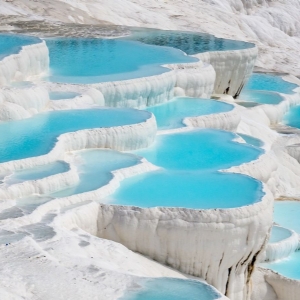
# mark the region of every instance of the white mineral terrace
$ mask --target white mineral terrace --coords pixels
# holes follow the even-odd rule
[[[233,104],[233,109],[227,112],[184,118],[183,123],[186,127],[158,132],[154,114],[141,123],[104,128],[85,129],[60,135],[51,151],[43,155],[0,163],[0,210],[1,219],[0,230],[0,299],[100,299],[107,300],[120,299],[128,290],[138,288],[138,278],[155,278],[168,277],[204,281],[213,287],[220,299],[243,300],[299,300],[300,281],[287,278],[272,271],[258,267],[261,261],[271,261],[287,257],[298,248],[299,236],[292,230],[290,237],[280,242],[268,244],[273,221],[274,199],[281,197],[295,198],[300,196],[300,150],[296,147],[300,142],[300,135],[283,135],[274,130],[290,108],[300,104],[300,87],[294,90],[294,94],[281,94],[283,101],[275,105],[265,104],[249,108],[241,106],[236,98],[252,74],[258,52],[257,47],[240,50],[210,52],[198,54],[199,62],[165,65],[170,71],[157,75],[122,81],[88,84],[68,84],[45,82],[39,80],[49,69],[49,54],[45,41],[38,44],[23,47],[18,54],[9,55],[0,61],[0,123],[30,118],[41,113],[98,107],[118,107],[143,108],[164,103],[178,96],[205,98],[213,97],[221,102]],[[52,199],[41,203],[30,212],[18,215],[16,203],[25,197],[46,195],[74,185],[80,181],[76,151],[98,148],[107,148],[124,152],[149,147],[157,135],[188,131],[197,128],[221,129],[247,135],[262,140],[264,153],[255,160],[222,170],[222,172],[246,174],[262,182],[264,195],[261,200],[250,205],[227,209],[195,209],[168,207],[143,208],[131,206],[112,205],[103,199],[116,191],[124,179],[160,168],[143,158],[135,165],[114,170],[108,183],[95,190]],[[49,164],[58,161],[66,162],[70,167],[67,171],[49,176],[5,185],[5,179],[15,172]],[[79,93],[73,99],[51,100],[48,93],[52,91]],[[16,81],[32,81],[32,86],[18,87],[11,84]],[[300,80],[290,74],[284,79],[300,85]],[[241,137],[238,142],[245,142]]]

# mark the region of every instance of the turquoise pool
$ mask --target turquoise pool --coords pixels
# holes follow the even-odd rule
[[[210,286],[204,283],[198,281],[192,280],[188,280],[169,278],[159,278],[155,279],[148,279],[140,280],[141,288],[129,291],[127,293],[124,297],[120,298],[123,300],[201,300],[212,300],[219,299],[221,296],[217,291]]]
[[[275,201],[274,210],[274,222],[275,222],[282,226],[295,231],[299,234],[300,234],[300,202],[298,201]]]
[[[295,252],[287,258],[286,258],[282,260],[271,263],[267,263],[261,264],[262,267],[270,269],[286,277],[293,279],[300,280],[300,251],[296,251],[298,252]]]
[[[199,61],[196,58],[189,56],[177,49],[169,47],[163,47],[148,45],[138,42],[119,39],[102,39],[80,38],[58,38],[54,39],[47,39],[46,41],[50,54],[50,68],[51,72],[48,80],[55,82],[74,83],[91,83],[124,80],[160,74],[169,70],[161,66],[162,64],[177,63],[186,63]]]
[[[248,135],[238,133],[238,135],[242,137],[245,141],[248,144],[252,145],[256,147],[262,147],[264,144],[261,140]]]
[[[78,169],[80,179],[79,183],[74,186],[64,190],[56,192],[49,196],[59,198],[95,190],[109,183],[113,176],[111,172],[115,170],[129,167],[140,163],[140,158],[134,155],[126,153],[123,153],[111,150],[97,149],[92,150],[87,150],[81,151],[77,153],[77,159],[79,162],[77,166],[77,171]]]
[[[283,93],[288,94],[293,94],[293,89],[299,87],[295,84],[286,81],[282,79],[282,77],[278,75],[259,73],[254,73],[250,78],[246,85],[245,86],[243,92],[247,93],[246,92],[246,90],[254,90],[267,91]]]
[[[193,209],[206,209],[229,208],[234,208],[252,204],[261,200],[263,195],[261,182],[244,175],[236,174],[226,174],[218,172],[198,172],[159,170],[160,171],[151,172],[126,179],[122,181],[119,189],[113,194],[107,198],[107,201],[113,204],[143,207],[181,207]]]
[[[263,153],[262,149],[255,147],[251,145],[238,143],[232,140],[237,136],[233,133],[219,130],[205,129],[200,129],[187,132],[179,133],[158,135],[154,144],[148,148],[134,151],[134,153],[145,158],[152,163],[163,168],[171,170],[218,170],[254,160],[258,158]]]
[[[291,232],[288,229],[276,226],[273,226],[272,229],[270,238],[269,243],[277,243],[290,237],[291,236]]]
[[[166,103],[147,108],[147,110],[153,113],[156,117],[157,125],[159,129],[172,129],[177,128],[184,127],[183,120],[186,117],[192,117],[212,114],[216,113],[227,112],[233,109],[233,105],[214,100],[194,98],[180,97]]]
[[[296,106],[292,108],[288,111],[288,112],[284,117],[283,121],[286,125],[297,128],[300,128],[300,106]]]
[[[0,162],[4,162],[42,155],[48,153],[55,145],[58,136],[64,133],[78,131],[78,130],[95,128],[128,125],[143,122],[151,116],[150,112],[131,109],[120,109],[101,108],[97,109],[90,109],[63,111],[55,111],[46,113],[42,113],[30,118],[21,120],[2,123],[0,125]]]
[[[158,136],[154,145],[146,149],[134,151],[134,153],[144,157],[153,164],[163,168],[157,171],[147,173],[129,178],[121,182],[120,188],[105,200],[111,203],[121,205],[132,205],[142,207],[154,207],[158,206],[177,207],[182,207],[196,209],[229,208],[233,208],[252,204],[261,200],[264,195],[261,182],[244,175],[218,172],[218,170],[256,159],[263,151],[253,146],[234,142],[235,134],[228,132],[216,130],[194,130],[189,132],[171,134]]]
[[[10,185],[11,184],[19,183],[24,181],[41,179],[46,177],[60,173],[66,172],[71,169],[70,168],[68,164],[62,161],[58,161],[45,165],[39,166],[34,168],[15,171],[13,174],[6,178],[5,183]]]
[[[2,59],[6,56],[13,54],[17,54],[21,50],[22,46],[23,46],[34,44],[39,43],[42,41],[40,39],[36,37],[23,35],[15,34],[6,34],[0,33],[0,60]]]
[[[76,97],[80,95],[79,93],[75,92],[67,92],[55,91],[51,91],[53,92],[49,92],[49,96],[50,100],[56,100],[71,99]]]
[[[254,44],[241,41],[218,38],[212,35],[204,33],[166,30],[151,29],[141,28],[132,28],[131,31],[132,34],[124,39],[139,41],[140,42],[151,45],[172,47],[180,50],[190,55],[194,55],[200,53],[211,51],[220,51],[237,50],[251,48],[255,46]]]
[[[274,105],[278,104],[283,101],[283,97],[279,94],[274,92],[265,91],[247,90],[243,90],[241,94],[239,95],[239,99],[245,101],[253,102],[263,104],[272,104]]]

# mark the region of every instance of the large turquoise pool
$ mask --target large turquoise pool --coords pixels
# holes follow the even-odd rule
[[[169,278],[158,278],[156,279],[148,279],[140,280],[141,288],[129,291],[127,293],[124,297],[120,298],[123,300],[212,300],[219,299],[221,296],[217,291],[210,286],[204,283],[198,281],[192,280],[188,280]]]
[[[92,83],[123,80],[155,75],[168,71],[168,69],[161,66],[163,64],[197,62],[196,58],[189,56],[177,49],[169,47],[161,47],[145,44],[138,42],[119,39],[99,39],[77,38],[60,38],[58,39],[47,39],[46,41],[50,54],[50,65],[51,73],[49,77],[49,81],[72,83]]]
[[[2,34],[4,33],[0,34],[0,60],[9,55],[18,53],[21,49],[23,45],[24,46],[32,44],[40,43],[41,41],[39,38],[30,36],[14,34]]]
[[[127,125],[143,122],[151,116],[150,112],[131,109],[118,109],[100,108],[98,109],[70,110],[71,111],[57,111],[39,114],[31,118],[21,120],[2,123],[0,125],[0,162],[4,162],[42,155],[48,153],[55,145],[58,136],[64,133],[86,129]]]
[[[172,47],[180,50],[190,55],[194,55],[200,53],[211,51],[218,51],[239,50],[244,49],[251,48],[255,46],[254,44],[241,41],[218,38],[212,35],[204,33],[193,32],[189,32],[166,30],[151,29],[141,28],[132,28],[131,30],[132,34],[125,39],[138,41],[147,44],[152,45]]]
[[[251,146],[251,145],[234,142],[233,139],[237,137],[234,133],[219,130],[205,129],[201,129],[182,133],[166,134],[158,135],[154,144],[148,148],[134,151],[134,153],[145,158],[152,163],[163,168],[171,170],[218,170],[254,160],[258,158],[263,153],[262,149]]]
[[[289,82],[282,79],[282,77],[278,75],[259,73],[254,73],[250,78],[246,85],[245,84],[244,90],[254,90],[267,91],[283,93],[288,94],[292,94],[294,89],[298,87],[297,85]]]
[[[156,117],[157,125],[159,129],[172,129],[177,128],[184,127],[183,120],[186,117],[192,117],[212,114],[216,113],[227,112],[233,109],[233,105],[218,101],[214,100],[207,99],[191,98],[183,97],[181,98],[176,98],[173,100],[166,103],[147,108],[147,110],[153,113]]]
[[[158,206],[177,207],[183,207],[195,209],[232,208],[248,205],[260,201],[264,193],[261,182],[244,175],[217,172],[218,170],[256,159],[264,151],[251,145],[235,143],[232,139],[236,137],[233,133],[216,130],[195,130],[188,132],[164,135],[159,135],[154,145],[146,149],[133,152],[144,157],[149,161],[163,169],[129,178],[121,182],[120,188],[105,200],[111,203],[121,205],[132,205],[142,207],[154,207]]]

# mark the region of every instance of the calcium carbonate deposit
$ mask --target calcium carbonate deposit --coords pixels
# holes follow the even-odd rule
[[[0,299],[54,300],[58,299],[189,300],[299,300],[300,290],[300,220],[300,58],[300,0],[189,0],[185,1],[139,0],[40,0],[0,0]]]

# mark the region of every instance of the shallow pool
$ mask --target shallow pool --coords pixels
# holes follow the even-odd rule
[[[147,108],[147,110],[153,113],[156,117],[157,125],[159,129],[172,129],[177,128],[184,127],[183,120],[186,117],[192,117],[212,114],[216,113],[227,112],[233,109],[233,105],[214,100],[207,99],[191,98],[184,97],[180,98],[176,98],[173,100],[166,103]]]
[[[55,82],[76,83],[91,83],[124,80],[160,74],[169,70],[161,66],[162,64],[177,63],[185,63],[199,61],[195,58],[188,56],[180,50],[169,47],[163,47],[148,45],[138,42],[119,39],[102,39],[80,38],[58,38],[54,39],[47,39],[46,41],[50,54],[50,68],[51,72],[48,80]]]
[[[126,168],[140,163],[140,158],[134,155],[126,153],[123,153],[111,150],[97,149],[92,150],[86,150],[77,152],[77,156],[76,160],[78,161],[77,168],[79,175],[80,180],[78,184],[74,186],[67,189],[50,194],[51,197],[55,197],[57,198],[69,196],[86,192],[95,190],[109,183],[109,182],[113,177],[112,171],[119,169]]]
[[[295,231],[299,234],[300,234],[300,202],[298,201],[275,201],[274,210],[274,222],[275,222],[282,226]]]
[[[288,111],[288,112],[284,117],[283,121],[286,125],[297,128],[300,128],[300,106],[296,106],[292,108]]]
[[[247,90],[243,90],[241,94],[239,95],[239,99],[245,101],[254,102],[262,104],[271,104],[275,105],[278,104],[283,101],[283,97],[278,94],[278,93],[266,91]]]
[[[267,263],[261,264],[262,267],[271,269],[272,270],[286,277],[293,279],[300,280],[300,251],[297,251],[290,255],[289,257],[282,260],[271,263]]]
[[[0,36],[0,60],[9,55],[19,53],[23,45],[24,46],[39,43],[42,41],[39,38],[31,36],[22,35],[16,34],[5,34],[1,33]]]
[[[65,162],[61,161],[57,161],[46,165],[35,167],[36,168],[27,169],[16,171],[10,176],[5,179],[5,183],[10,185],[11,184],[19,183],[24,181],[41,179],[52,175],[65,172],[69,170],[70,169],[69,165]]]
[[[169,278],[157,278],[155,279],[145,279],[138,282],[141,286],[139,289],[129,290],[126,295],[121,298],[123,300],[201,300],[210,300],[219,299],[221,296],[216,290],[207,284],[198,281],[192,280],[188,280]]]
[[[147,120],[151,115],[149,112],[132,109],[118,109],[101,108],[97,109],[72,110],[68,111],[57,111],[39,114],[27,119],[2,123],[0,125],[0,162],[4,162],[42,155],[48,153],[55,145],[58,136],[64,133],[87,129],[135,124]]]
[[[219,130],[205,129],[196,129],[188,132],[158,135],[154,144],[148,148],[134,151],[134,153],[145,158],[152,163],[161,167],[172,170],[218,170],[254,160],[258,158],[263,153],[262,149],[254,147],[250,145],[234,142],[233,139],[237,137],[234,133]]]
[[[270,238],[269,243],[277,243],[290,237],[292,233],[288,229],[277,226],[273,226],[271,232],[271,234]]]
[[[297,88],[299,86],[298,85],[288,82],[282,79],[282,77],[278,75],[267,74],[261,73],[254,73],[250,78],[249,80],[245,86],[243,91],[246,92],[245,90],[259,90],[270,91],[288,94],[293,94],[293,89]]]
[[[57,100],[68,99],[72,99],[80,95],[79,93],[75,92],[69,92],[55,91],[51,91],[53,92],[49,92],[49,96],[50,100]]]

